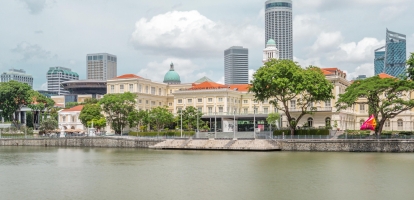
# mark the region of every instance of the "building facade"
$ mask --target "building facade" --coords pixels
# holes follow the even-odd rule
[[[248,50],[249,49],[238,46],[234,46],[227,49],[224,52],[224,80],[225,84],[247,84],[249,83],[248,76]]]
[[[406,35],[391,31],[390,32],[387,28],[386,33],[386,45],[375,50],[374,66],[375,76],[381,73],[385,73],[395,77],[402,75],[404,75],[406,68]]]
[[[21,69],[20,70],[16,69],[11,69],[7,72],[4,72],[4,73],[0,75],[0,82],[8,82],[12,80],[17,81],[23,83],[25,83],[29,85],[33,88],[33,79],[32,75],[26,74],[25,70]]]
[[[65,90],[62,84],[63,82],[68,81],[75,80],[79,80],[79,75],[71,70],[72,69],[68,68],[57,66],[59,67],[50,67],[46,75],[48,91],[55,92],[59,95],[64,94],[68,94],[69,92],[70,91]]]
[[[68,130],[82,130],[83,133],[86,129],[79,119],[79,116],[81,111],[83,107],[83,105],[79,105],[68,109],[63,109],[59,111],[58,112],[58,123],[59,129],[63,131]]]
[[[280,52],[280,59],[284,59],[293,60],[293,39],[292,16],[292,0],[267,0],[265,3],[265,45],[269,39],[273,39],[276,43],[276,47]]]
[[[274,59],[278,60],[279,58],[279,50],[277,49],[275,41],[273,39],[269,39],[269,40],[266,45],[266,47],[263,51],[263,61],[262,59],[263,64],[272,59]]]
[[[104,80],[115,78],[117,75],[117,56],[106,53],[98,53],[96,54],[87,54],[86,58],[87,64],[86,62],[86,67],[87,79]]]

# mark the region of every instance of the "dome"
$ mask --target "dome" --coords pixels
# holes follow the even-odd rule
[[[169,84],[179,84],[181,83],[179,74],[176,72],[175,72],[173,63],[171,63],[170,68],[170,70],[166,73],[164,77],[164,81],[162,82]]]
[[[269,39],[267,43],[267,45],[276,45],[275,41],[273,39]]]

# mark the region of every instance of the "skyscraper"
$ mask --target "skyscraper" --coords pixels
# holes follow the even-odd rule
[[[71,70],[72,69],[58,66],[56,67],[50,67],[47,73],[47,83],[48,91],[57,92],[58,94],[59,95],[64,94],[68,94],[69,92],[63,89],[62,82],[74,80],[79,80],[79,75]]]
[[[265,3],[265,44],[271,39],[275,40],[277,49],[280,51],[280,59],[286,59],[293,60],[293,44],[292,37],[293,39],[292,18],[292,0],[267,0]]]
[[[224,59],[225,71],[224,69],[225,84],[248,84],[249,80],[248,79],[248,49],[240,46],[234,46],[227,49],[224,52]]]
[[[106,53],[98,53],[96,54],[87,54],[86,58],[87,62],[87,79],[105,80],[113,78],[117,76],[117,56]]]
[[[374,65],[375,75],[382,73],[385,73],[395,77],[397,77],[404,74],[406,69],[406,35],[390,31],[386,29],[386,45],[375,50],[375,54]]]
[[[4,73],[0,75],[0,82],[8,82],[12,80],[14,80],[22,83],[26,83],[32,87],[33,87],[33,77],[25,72],[25,70],[21,69],[19,70],[15,69],[11,69],[7,72],[4,72]]]

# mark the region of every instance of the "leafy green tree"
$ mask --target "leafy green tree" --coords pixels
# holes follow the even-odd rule
[[[128,117],[129,126],[131,127],[135,127],[139,130],[142,130],[141,127],[149,124],[150,123],[149,112],[147,111],[142,110],[138,111],[136,110],[132,110],[134,111],[131,111]]]
[[[179,127],[181,124],[181,115],[182,113],[182,118],[183,128],[189,130],[193,130],[197,128],[197,120],[199,124],[199,127],[203,127],[205,123],[201,120],[202,114],[203,116],[202,112],[197,110],[198,109],[192,106],[189,106],[184,109],[185,110],[180,110],[178,111],[178,115],[176,116],[175,121],[178,125]]]
[[[89,98],[85,100],[82,104],[97,104],[99,101],[95,98]]]
[[[173,122],[174,121],[174,117],[172,113],[168,111],[167,107],[166,106],[164,107],[158,107],[152,108],[150,112],[149,113],[149,117],[152,125],[155,126],[155,127],[159,135],[160,130],[164,129],[165,126]]]
[[[102,114],[102,110],[100,105],[98,104],[87,104],[85,105],[84,105],[80,113],[79,118],[79,119],[81,122],[85,127],[89,127],[88,122],[92,122],[92,120],[96,121],[102,118],[104,118],[104,115]]]
[[[55,119],[51,118],[48,118],[46,119],[41,122],[40,123],[39,130],[42,132],[49,133],[53,131],[58,128],[58,123]]]
[[[278,113],[270,113],[266,119],[266,120],[268,123],[268,124],[272,125],[270,124],[275,124],[275,127],[277,127],[276,123],[277,123],[280,118],[280,114]]]
[[[411,99],[410,94],[414,87],[414,81],[395,78],[380,78],[379,75],[362,80],[357,80],[346,89],[345,93],[339,95],[339,99],[336,104],[337,109],[340,110],[348,108],[356,104],[366,104],[369,108],[369,115],[373,114],[377,122],[375,133],[380,136],[383,126],[387,119],[393,118],[403,112],[412,109],[414,106],[414,100]]]
[[[92,119],[92,120],[87,122],[87,127],[93,127],[99,130],[100,130],[105,127],[106,127],[107,123],[106,122],[106,118],[102,116],[101,118],[97,119]]]
[[[26,126],[31,128],[35,127],[33,125],[33,112],[27,112],[26,115],[26,122],[27,120]]]
[[[5,120],[12,122],[15,127],[20,128],[20,119],[15,114],[16,112],[20,112],[22,107],[26,105],[31,104],[32,100],[31,95],[33,90],[31,88],[28,84],[22,83],[15,81],[11,81],[7,82],[0,82],[0,111],[1,109],[0,115],[5,118]]]
[[[122,128],[128,126],[128,117],[131,112],[135,109],[136,95],[129,92],[119,94],[109,94],[105,95],[102,99],[100,99],[99,103],[102,107],[102,110],[106,113],[106,117],[107,121],[116,134],[121,134]]]
[[[410,57],[407,61],[408,68],[407,69],[408,78],[411,78],[409,79],[414,80],[414,53],[411,53]]]
[[[68,102],[65,104],[65,108],[68,109],[76,106],[80,104],[77,102]]]
[[[249,91],[254,93],[255,98],[260,101],[263,101],[267,99],[275,99],[268,102],[284,112],[287,118],[292,135],[294,134],[297,124],[304,115],[311,114],[317,109],[311,105],[316,102],[329,100],[334,98],[332,94],[333,86],[325,77],[319,68],[312,66],[304,69],[295,62],[288,60],[274,60],[274,59],[265,63],[265,65],[258,69],[256,73],[253,76],[252,86],[250,87]],[[298,114],[297,116],[293,116],[291,106],[289,106],[291,100],[295,100],[296,104],[294,109]]]

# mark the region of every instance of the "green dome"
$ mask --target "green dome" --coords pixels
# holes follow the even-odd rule
[[[273,39],[269,39],[267,43],[267,45],[276,45],[275,41]]]
[[[166,73],[164,77],[164,81],[162,82],[169,84],[179,84],[181,83],[179,74],[178,73],[174,71],[174,67],[173,63],[171,63],[170,68],[170,70]]]

